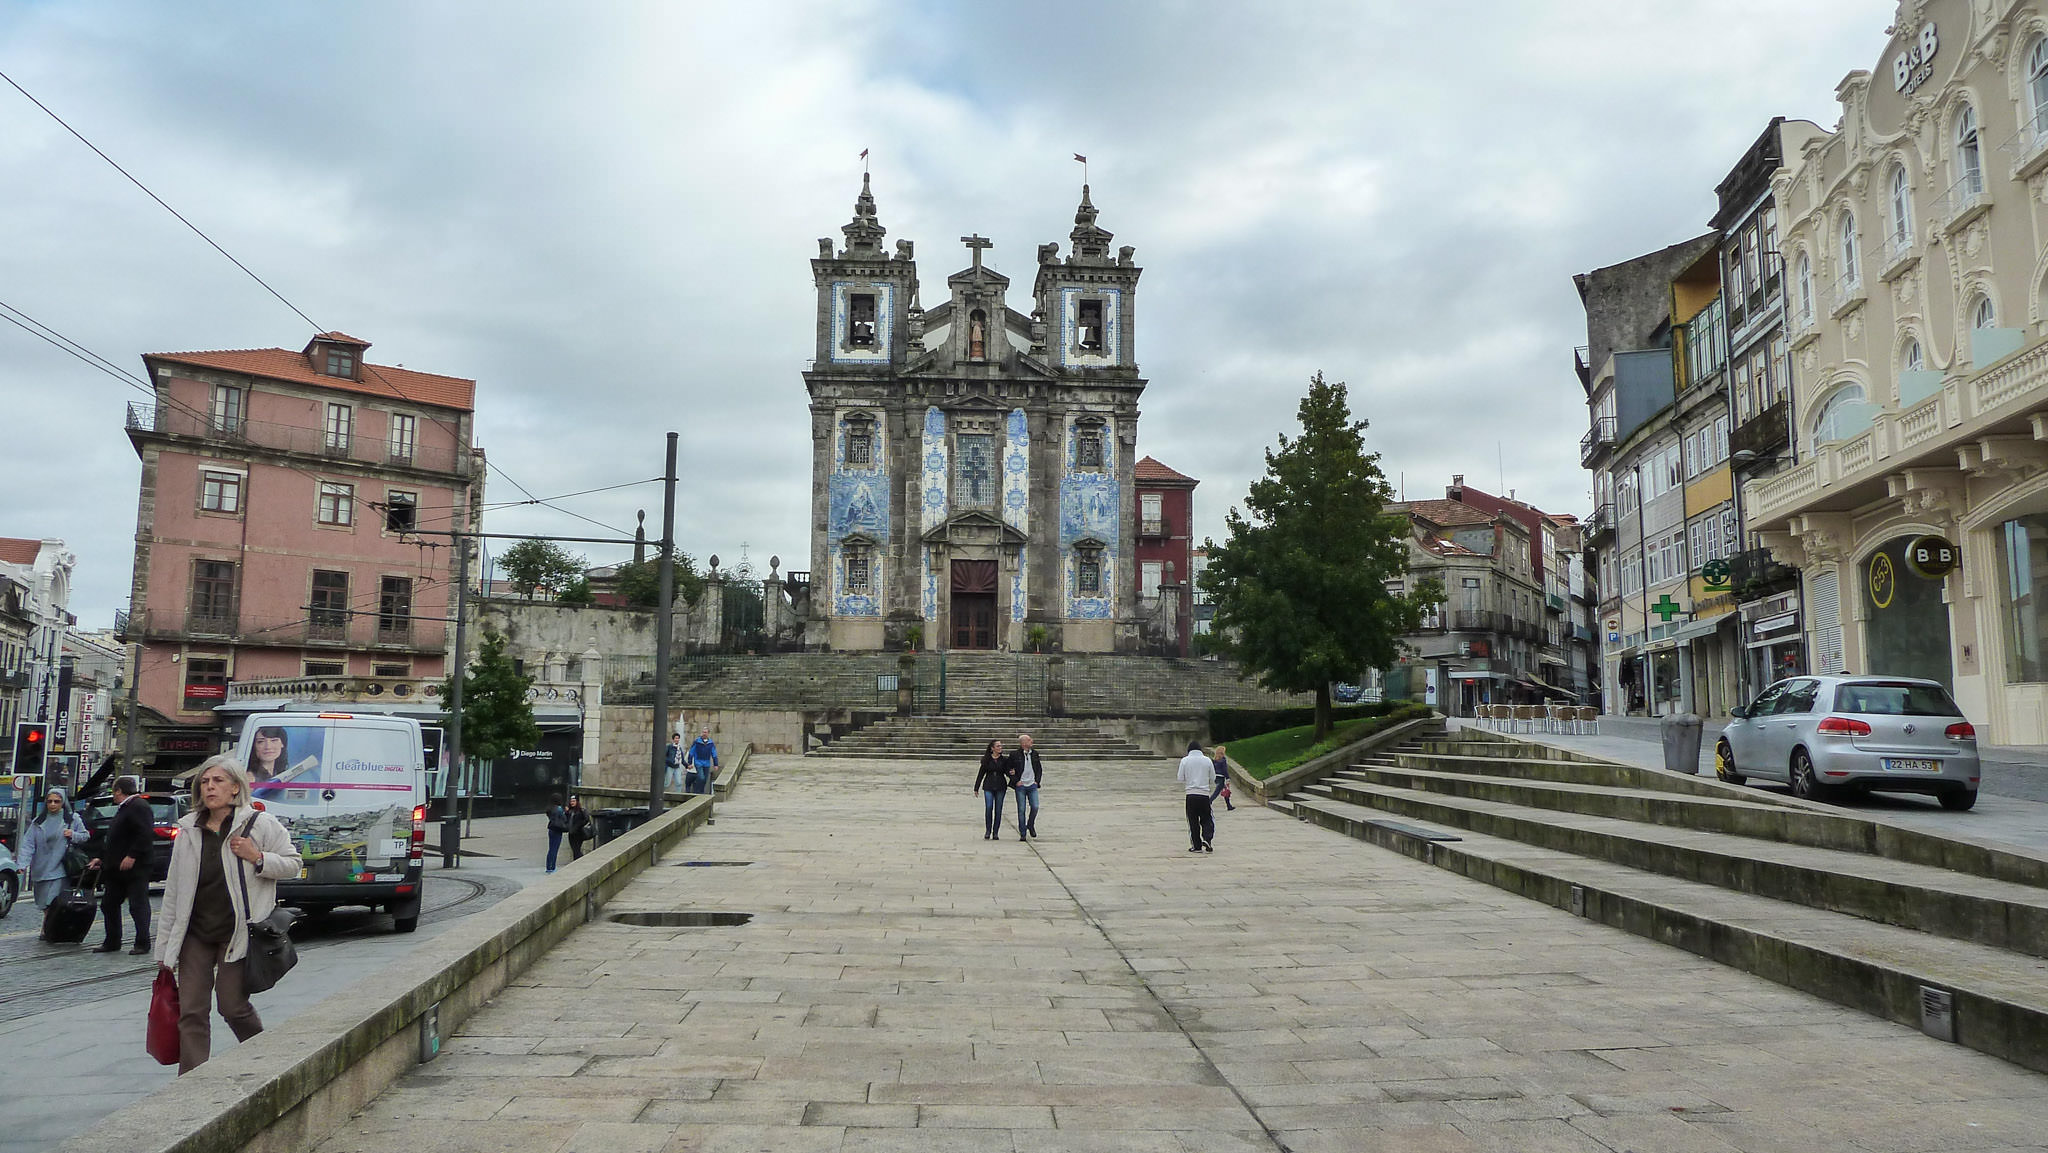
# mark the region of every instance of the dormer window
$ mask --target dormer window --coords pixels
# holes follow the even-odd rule
[[[875,293],[855,293],[849,297],[849,347],[871,349],[878,346],[877,306]]]
[[[1083,299],[1077,302],[1076,332],[1078,348],[1083,352],[1099,354],[1105,350],[1105,334],[1103,314],[1103,301],[1096,299]]]
[[[968,358],[972,361],[981,362],[987,360],[987,318],[984,312],[978,309],[970,313],[968,329]]]
[[[872,465],[874,421],[865,415],[855,415],[846,420],[846,439],[844,455],[844,464],[849,467],[868,467]]]
[[[324,371],[326,375],[353,379],[355,374],[355,358],[347,352],[332,348],[326,351]]]

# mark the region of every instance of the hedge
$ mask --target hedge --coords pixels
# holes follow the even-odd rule
[[[1272,709],[1220,708],[1208,710],[1210,741],[1219,743],[1315,723],[1315,709],[1311,706]],[[1402,704],[1411,702],[1393,701],[1332,706],[1332,722],[1383,716]]]

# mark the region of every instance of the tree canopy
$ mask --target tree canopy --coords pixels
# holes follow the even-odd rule
[[[557,598],[582,578],[588,561],[582,556],[568,551],[553,541],[541,540],[521,540],[498,556],[497,564],[515,590],[529,600],[538,592]]]
[[[506,639],[502,634],[487,629],[462,682],[462,750],[466,758],[493,760],[505,756],[515,749],[534,749],[541,738],[527,696],[534,679],[520,673],[505,651]],[[442,722],[449,725],[453,716],[449,708],[453,678],[442,683]]]
[[[1266,452],[1266,474],[1251,485],[1242,513],[1234,507],[1227,515],[1228,539],[1220,546],[1208,541],[1209,563],[1198,582],[1215,604],[1213,634],[1217,644],[1269,689],[1316,694],[1316,741],[1331,731],[1331,682],[1354,680],[1367,669],[1386,669],[1399,657],[1402,637],[1417,630],[1424,610],[1444,597],[1435,580],[1397,594],[1388,585],[1406,573],[1408,521],[1384,509],[1393,494],[1379,466],[1379,456],[1364,449],[1365,420],[1353,420],[1344,383],[1326,383],[1318,372],[1298,408],[1299,435],[1279,435],[1279,447]]]
[[[659,602],[659,560],[621,563],[616,572],[615,588],[627,604],[638,607],[655,608]],[[688,553],[677,550],[673,564],[674,598],[678,604],[693,605],[701,598],[705,583]]]

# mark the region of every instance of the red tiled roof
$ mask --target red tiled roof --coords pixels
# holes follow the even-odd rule
[[[41,549],[41,541],[0,537],[0,563],[33,566]]]
[[[313,340],[352,344],[366,349],[371,343],[339,331],[329,331],[317,335]]]
[[[331,376],[315,371],[304,353],[278,348],[145,354],[145,360],[239,373],[294,383],[336,389],[403,401],[473,412],[475,389],[474,380],[424,373],[398,367],[362,364],[363,380]]]
[[[1443,527],[1474,525],[1491,525],[1494,521],[1494,516],[1464,503],[1446,499],[1410,501],[1393,507],[1392,511],[1398,511]]]
[[[1178,472],[1148,455],[1137,462],[1134,468],[1135,479],[1139,482],[1175,482],[1196,485],[1199,481]]]

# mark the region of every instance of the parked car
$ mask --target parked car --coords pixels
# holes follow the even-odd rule
[[[23,881],[16,861],[11,852],[4,846],[0,846],[0,918],[4,918],[11,911],[23,888]]]
[[[166,879],[172,843],[178,834],[177,820],[189,809],[190,795],[142,794],[151,806],[153,817],[153,830],[156,841],[153,855],[151,883],[160,884]],[[106,829],[118,805],[110,796],[99,796],[83,801],[78,810],[88,830],[85,848],[90,857],[102,856]]]
[[[1945,809],[1964,811],[1976,804],[1981,769],[1974,728],[1942,685],[1927,679],[1875,676],[1806,676],[1778,681],[1747,706],[1731,710],[1731,720],[1714,750],[1717,777],[1739,785],[1752,776],[1788,782],[1795,795],[1815,800],[1828,800],[1845,790],[1907,792],[1934,795]]]
[[[1357,703],[1361,700],[1364,694],[1362,687],[1356,684],[1343,682],[1334,682],[1331,687],[1334,700],[1338,703],[1345,704]]]

